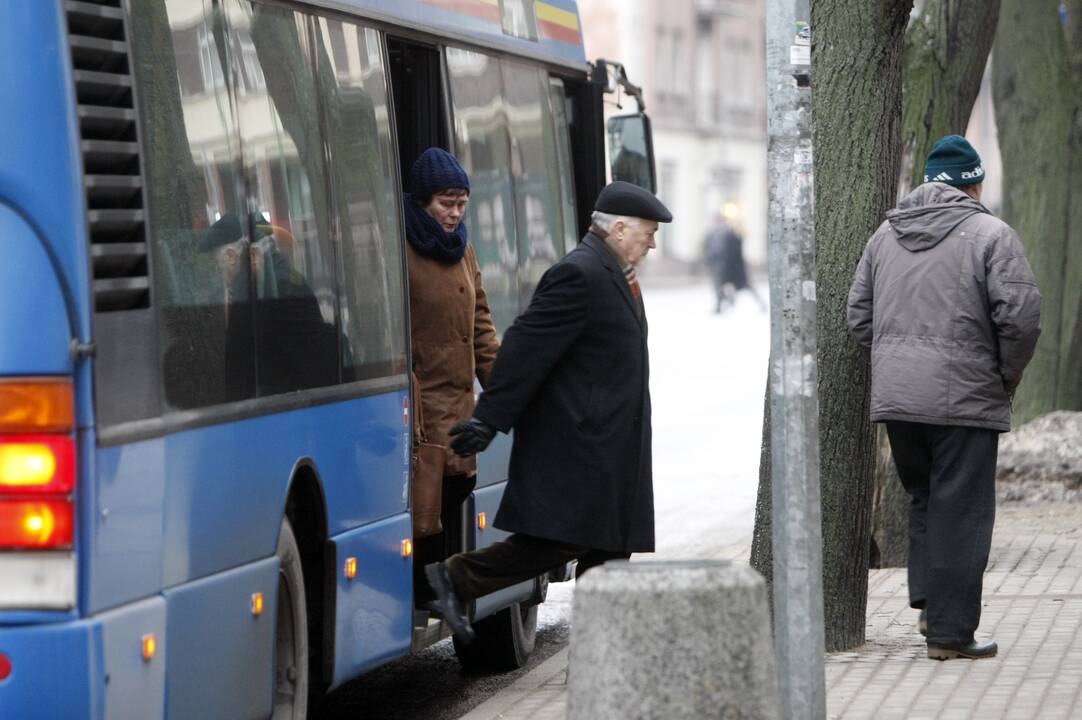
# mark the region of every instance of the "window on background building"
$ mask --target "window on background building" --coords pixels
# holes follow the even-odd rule
[[[671,35],[671,60],[669,81],[675,95],[683,100],[688,95],[688,77],[691,73],[691,69],[684,60],[685,56],[685,42],[683,30],[673,29]]]
[[[697,59],[695,65],[696,90],[694,99],[696,120],[699,125],[713,125],[719,120],[718,75],[718,56],[715,38],[713,21],[707,17],[700,17],[697,22],[697,38],[695,49]]]
[[[655,81],[657,85],[657,94],[659,98],[664,98],[670,93],[672,86],[670,81],[671,77],[671,64],[670,35],[665,27],[659,26],[656,31],[655,60]],[[658,108],[664,113],[665,108]]]

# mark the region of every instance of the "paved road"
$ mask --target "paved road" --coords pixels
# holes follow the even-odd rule
[[[548,598],[539,610],[536,646],[527,666],[517,671],[491,675],[469,675],[460,669],[450,640],[443,641],[422,652],[383,667],[334,691],[329,697],[324,718],[335,720],[450,720],[461,716],[525,674],[567,645],[572,584],[550,584]]]

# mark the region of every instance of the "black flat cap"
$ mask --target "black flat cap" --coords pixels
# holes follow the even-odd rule
[[[624,181],[614,181],[602,189],[595,203],[594,210],[612,215],[633,217],[667,223],[672,221],[672,214],[656,196],[641,187]]]
[[[208,228],[201,237],[197,245],[197,251],[202,252],[210,252],[240,239],[244,234],[240,221],[234,213],[226,213]]]

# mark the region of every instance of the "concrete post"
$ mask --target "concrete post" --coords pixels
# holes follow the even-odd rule
[[[813,720],[825,718],[824,645],[818,427],[815,256],[811,122],[811,37],[809,0],[769,0],[767,19],[767,75],[769,211],[768,239],[771,309],[770,413],[771,422],[774,636],[783,717]]]
[[[777,692],[767,598],[763,578],[746,565],[735,565],[724,561],[640,562],[615,561],[590,571],[575,588],[568,682],[568,720],[705,720],[709,718],[771,720],[778,718]]]

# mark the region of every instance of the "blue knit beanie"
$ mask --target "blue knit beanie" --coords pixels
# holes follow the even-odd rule
[[[960,186],[978,183],[984,181],[985,173],[979,154],[964,137],[957,135],[949,135],[936,142],[927,158],[924,173],[924,182],[941,182],[954,186]]]
[[[440,191],[455,188],[470,190],[469,180],[466,172],[455,157],[441,148],[434,147],[426,149],[412,166],[407,189],[413,197],[419,201],[424,202]]]

